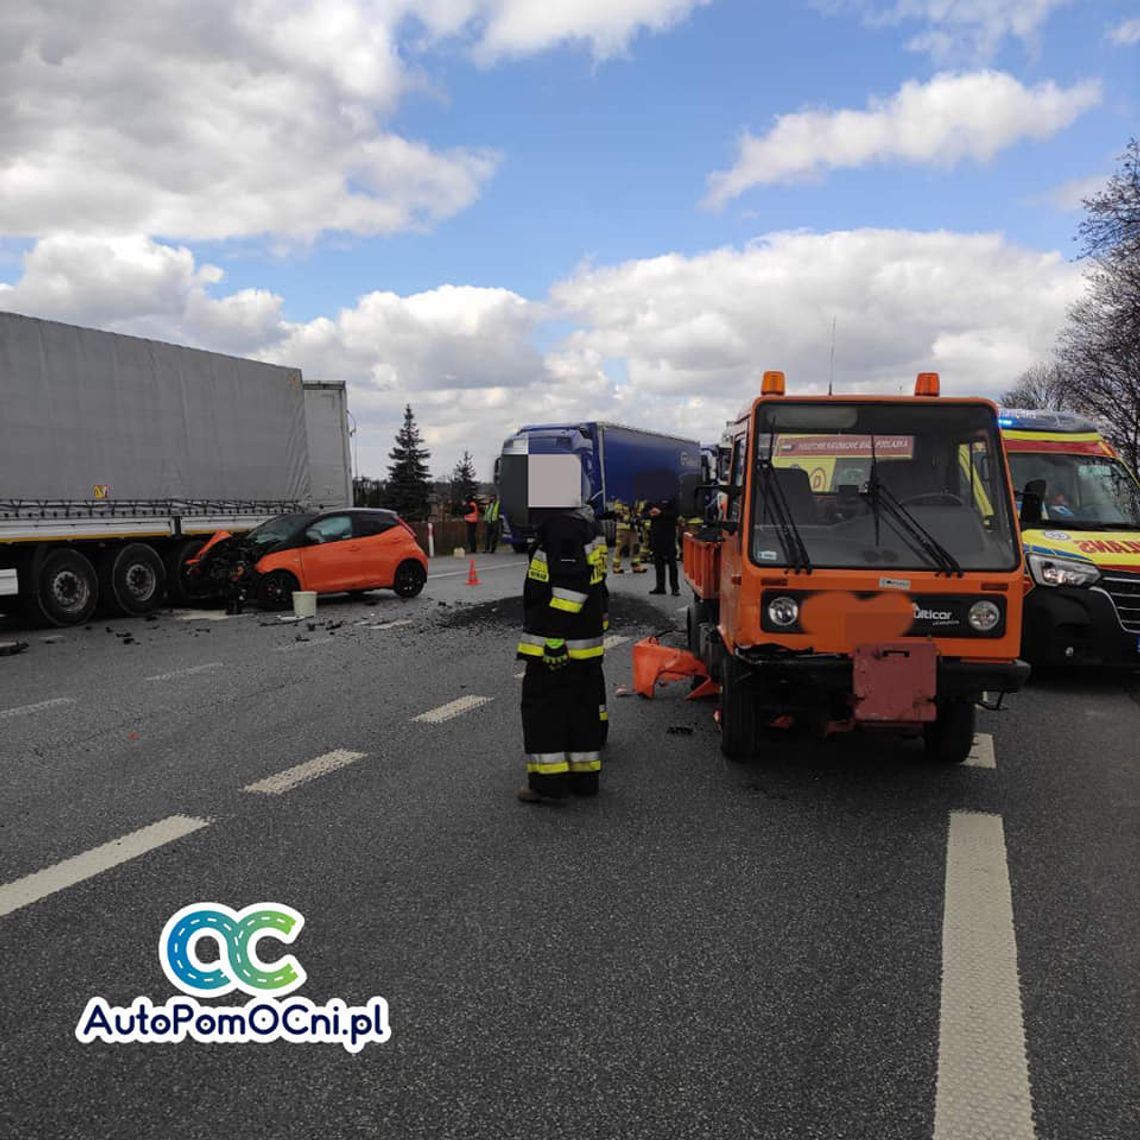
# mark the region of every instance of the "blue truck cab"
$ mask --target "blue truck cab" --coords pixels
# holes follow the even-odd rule
[[[579,463],[583,503],[592,507],[599,518],[612,510],[618,501],[630,506],[640,500],[675,499],[682,513],[690,512],[699,498],[702,479],[702,450],[700,441],[591,420],[587,422],[525,425],[504,441],[494,474],[501,502],[505,541],[518,551],[524,550],[534,532],[527,515],[534,497],[529,486],[529,457],[540,455],[573,455]]]

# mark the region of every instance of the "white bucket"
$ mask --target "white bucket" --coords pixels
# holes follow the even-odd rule
[[[317,593],[313,591],[293,591],[292,596],[294,614],[299,619],[316,617],[317,603]]]

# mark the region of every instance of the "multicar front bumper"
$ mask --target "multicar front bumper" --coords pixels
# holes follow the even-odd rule
[[[850,657],[831,654],[800,654],[770,655],[744,649],[736,654],[738,658],[747,663],[757,684],[766,689],[789,711],[812,708],[835,699],[843,702],[854,689],[853,662]],[[947,699],[978,700],[984,692],[995,695],[1019,691],[1029,679],[1030,665],[1022,660],[993,662],[939,657],[936,666],[936,696],[939,701]]]

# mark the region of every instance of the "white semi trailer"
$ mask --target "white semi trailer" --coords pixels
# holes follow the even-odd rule
[[[122,614],[145,614],[168,601],[186,600],[185,565],[209,535],[222,528],[239,534],[286,510],[351,506],[352,490],[345,384],[304,382],[298,369],[0,312],[0,609],[17,610],[36,622],[67,626],[88,620],[97,607]]]

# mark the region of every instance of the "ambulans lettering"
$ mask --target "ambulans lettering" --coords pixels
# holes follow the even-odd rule
[[[1078,550],[1085,554],[1105,553],[1120,554],[1140,554],[1140,542],[1131,540],[1126,541],[1106,540],[1084,540],[1077,543]]]

